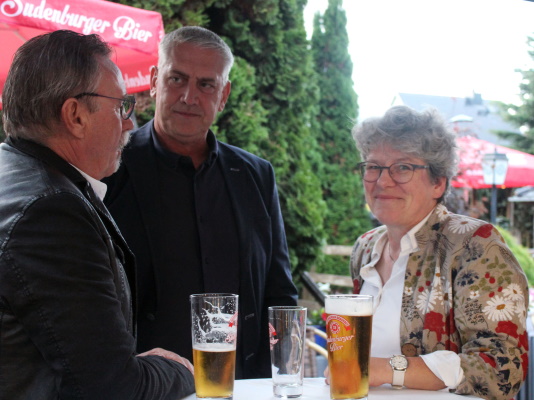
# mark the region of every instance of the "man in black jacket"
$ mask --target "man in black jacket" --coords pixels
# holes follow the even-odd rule
[[[271,377],[267,307],[275,305],[295,305],[297,294],[291,278],[289,257],[273,168],[269,162],[238,148],[218,141],[210,128],[218,113],[224,109],[231,87],[228,77],[233,61],[233,54],[224,41],[211,31],[198,27],[184,27],[166,35],[161,42],[158,66],[151,72],[151,94],[156,100],[155,119],[132,134],[130,145],[124,150],[123,164],[117,173],[105,181],[109,188],[105,201],[136,257],[139,280],[139,321],[138,350],[143,351],[155,346],[167,348],[191,359],[191,340],[189,295],[194,293],[222,292],[239,294],[239,313],[236,370],[236,378]]]
[[[16,53],[3,90],[3,117],[7,140],[0,145],[0,399],[176,399],[194,392],[192,365],[185,359],[164,349],[153,349],[136,357],[135,342],[135,274],[133,256],[101,200],[107,188],[99,180],[117,170],[121,152],[133,127],[130,117],[135,101],[125,94],[125,88],[120,71],[110,59],[111,49],[95,35],[84,36],[70,31],[58,31],[29,40]]]

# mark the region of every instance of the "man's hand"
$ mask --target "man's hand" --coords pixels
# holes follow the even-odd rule
[[[178,362],[182,364],[194,375],[194,368],[189,360],[174,353],[170,351],[160,348],[155,348],[149,351],[136,355],[139,357],[151,355],[159,356],[168,359]]]

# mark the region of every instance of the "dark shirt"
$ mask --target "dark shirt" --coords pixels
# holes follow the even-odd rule
[[[138,288],[138,351],[144,351],[158,346],[184,355],[191,352],[189,308],[189,295],[198,291],[189,280],[195,280],[204,286],[203,291],[236,292],[240,295],[236,364],[236,379],[271,377],[268,323],[268,306],[297,304],[297,292],[291,278],[289,257],[273,167],[267,161],[236,147],[215,140],[214,134],[208,134],[209,147],[217,158],[209,157],[205,165],[194,171],[187,190],[171,177],[177,176],[176,155],[170,155],[170,168],[156,149],[153,138],[154,125],[153,120],[133,133],[130,143],[123,151],[123,161],[119,170],[105,181],[108,185],[105,201],[136,257]],[[193,222],[181,224],[174,213],[194,206]],[[186,273],[198,272],[195,278],[183,278],[181,260],[192,260],[199,268],[187,267]],[[170,298],[169,293],[185,293],[178,303]],[[171,279],[159,271],[171,269],[178,274]],[[171,252],[174,256],[173,262],[166,260]],[[163,197],[169,198],[166,206],[162,203]],[[200,254],[209,256],[208,260],[201,258]],[[177,239],[181,233],[188,238]],[[160,172],[169,176],[161,179]]]
[[[152,129],[152,138],[156,154],[160,193],[166,194],[158,201],[165,217],[160,223],[163,227],[165,244],[161,259],[166,261],[159,265],[156,273],[163,279],[170,282],[176,282],[176,286],[163,286],[173,290],[161,290],[158,299],[158,323],[169,325],[158,329],[166,331],[166,341],[158,345],[173,351],[192,360],[190,323],[190,308],[189,295],[195,293],[239,293],[239,245],[237,229],[226,183],[217,159],[218,146],[214,136],[210,131],[208,138],[209,155],[196,171],[191,158],[173,153],[163,147]],[[171,324],[175,318],[168,317],[172,313],[177,313],[182,316],[183,325]],[[209,275],[211,279],[203,279]]]

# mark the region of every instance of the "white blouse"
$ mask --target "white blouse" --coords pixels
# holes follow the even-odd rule
[[[387,243],[386,233],[378,240],[373,250],[370,263],[362,267],[361,272],[363,283],[360,294],[372,295],[374,299],[374,308],[372,332],[371,357],[388,358],[394,355],[401,354],[400,333],[400,319],[406,267],[410,254],[418,250],[415,234],[428,218],[430,214],[401,238],[401,250],[398,258],[395,262],[389,279],[384,286],[375,267],[379,260]],[[443,350],[420,356],[431,371],[450,389],[456,388],[463,378],[463,371],[460,364],[460,357],[455,352]]]

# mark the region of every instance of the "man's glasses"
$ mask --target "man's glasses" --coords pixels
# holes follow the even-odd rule
[[[364,181],[371,183],[377,181],[380,177],[384,169],[387,169],[392,180],[399,184],[408,183],[413,177],[415,169],[427,169],[430,167],[426,165],[419,165],[407,163],[396,163],[392,164],[388,167],[379,165],[372,162],[362,162],[357,165]]]
[[[101,97],[121,101],[121,116],[124,120],[128,120],[131,116],[134,110],[136,102],[135,97],[131,95],[126,96],[123,98],[118,98],[107,96],[101,95],[96,93],[88,92],[84,92],[74,96],[75,100],[85,96]]]

